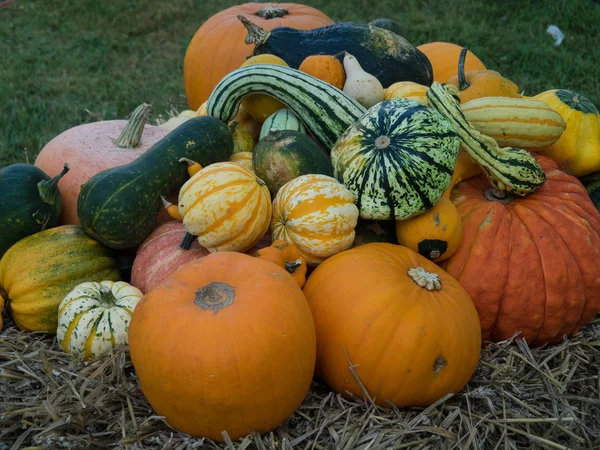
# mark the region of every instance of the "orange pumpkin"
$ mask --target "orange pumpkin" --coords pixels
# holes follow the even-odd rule
[[[299,68],[299,70],[328,83],[339,89],[343,89],[346,78],[345,70],[342,64],[335,56],[325,55],[311,55],[304,59]]]
[[[143,392],[156,412],[165,417],[167,423],[182,432],[223,442],[223,430],[234,441],[256,429],[261,433],[266,433],[284,422],[300,405],[308,392],[313,376],[316,351],[316,335],[311,313],[302,291],[285,270],[272,263],[237,252],[220,252],[186,264],[142,298],[136,307],[129,328],[129,346],[131,357]]]
[[[298,250],[294,245],[282,240],[276,240],[270,246],[260,250],[256,254],[257,258],[270,261],[285,269],[291,275],[301,288],[304,286],[306,278],[307,268],[307,263]]]
[[[435,264],[406,247],[384,243],[368,243],[333,256],[316,268],[305,284],[304,291],[312,312],[317,332],[317,360],[316,375],[338,393],[348,396],[348,392],[363,398],[363,391],[352,373],[353,369],[369,394],[378,405],[386,407],[428,406],[449,392],[457,393],[466,385],[475,370],[479,359],[481,343],[480,327],[477,313],[469,296],[457,281]]]
[[[187,99],[190,109],[196,110],[207,99],[218,82],[228,73],[238,68],[253,53],[254,45],[245,44],[247,30],[236,16],[243,16],[262,28],[268,30],[282,26],[305,30],[313,29],[334,23],[329,17],[316,9],[305,5],[290,3],[246,3],[228,8],[209,18],[196,32],[187,49],[184,61],[184,82]]]
[[[468,50],[463,49],[459,60],[458,69],[458,74],[447,79],[446,83],[451,84],[459,88],[460,101],[463,103],[479,98],[486,97],[506,97],[517,98],[521,97],[518,87],[511,81],[503,77],[497,71],[489,70],[478,70],[466,71],[465,66],[465,58]]]
[[[129,121],[121,120],[100,121],[84,124],[68,129],[47,143],[36,158],[35,165],[47,173],[60,173],[66,160],[70,167],[69,175],[62,178],[58,184],[63,204],[59,221],[60,225],[79,225],[77,210],[77,201],[81,185],[101,171],[130,163],[168,134],[170,130],[157,126],[147,125],[146,121],[150,110],[150,105],[140,105]],[[166,213],[162,213],[158,221],[165,221],[169,218]]]
[[[443,42],[431,42],[416,47],[427,56],[431,63],[433,70],[434,81],[441,83],[446,82],[449,78],[458,74],[458,63],[462,47],[453,43]],[[465,71],[480,70],[485,70],[486,68],[482,61],[475,55],[469,51],[465,63]]]
[[[600,266],[600,216],[582,184],[574,177],[560,170],[556,163],[546,157],[535,155],[546,176],[546,182],[538,191],[523,197],[502,194],[492,188],[484,175],[461,182],[453,189],[451,197],[462,219],[463,240],[454,255],[445,262],[444,268],[456,278],[472,297],[480,317],[482,334],[485,340],[499,341],[507,339],[517,333],[532,346],[561,341],[564,335],[571,335],[595,317],[600,310],[600,278],[597,271]]]
[[[385,91],[384,96],[384,100],[390,100],[394,98],[405,98],[419,102],[425,105],[429,104],[425,95],[429,87],[416,83],[407,81],[397,82],[388,87]]]
[[[334,178],[325,175],[309,174],[298,177],[285,184],[278,192],[273,202],[273,215],[271,223],[271,232],[274,240],[282,240],[294,244],[310,266],[315,266],[334,254],[350,248],[354,240],[356,227],[359,214],[358,209],[355,205],[353,193]]]

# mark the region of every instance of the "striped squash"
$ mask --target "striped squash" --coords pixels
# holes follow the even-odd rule
[[[331,153],[335,177],[350,189],[356,198],[361,218],[366,219],[385,220],[390,219],[403,220],[423,212],[432,207],[439,200],[451,181],[459,146],[458,136],[449,121],[436,111],[412,100],[398,98],[380,103],[373,107],[338,140]]]
[[[314,266],[319,264],[329,257],[351,247],[354,240],[358,216],[358,210],[354,203],[354,197],[352,193],[334,178],[325,175],[312,174],[300,176],[286,183],[278,192],[273,203],[273,216],[271,224],[272,241],[281,240],[294,244],[309,265]]]
[[[327,149],[331,149],[337,140],[349,126],[358,120],[366,111],[363,106],[340,90],[327,83],[298,70],[282,66],[259,64],[238,69],[225,76],[212,91],[207,104],[207,114],[223,121],[230,121],[236,114],[242,99],[250,94],[261,93],[271,95],[286,105],[300,120],[315,138]]]
[[[222,162],[212,164],[202,169],[185,183],[180,190],[178,205],[183,224],[188,234],[181,247],[185,248],[192,244],[192,236],[196,236],[200,245],[211,252],[224,251],[235,251],[244,252],[258,243],[269,228],[272,210],[271,197],[268,189],[263,181],[238,162]]]
[[[461,109],[465,117],[475,129],[484,134],[495,139],[500,147],[515,147],[533,150],[549,146],[559,139],[566,127],[566,123],[558,112],[551,106],[538,100],[522,98],[496,97],[483,97],[468,102],[461,105]]]
[[[479,132],[466,120],[458,104],[459,100],[459,89],[452,85],[444,85],[434,82],[427,92],[428,104],[449,120],[459,136],[461,144],[476,163],[480,165],[492,185],[499,191],[511,192],[518,195],[523,196],[533,192],[540,188],[545,183],[545,174],[535,157],[529,152],[520,148],[506,147],[500,148],[494,139]]]
[[[125,282],[103,281],[99,282],[85,282],[75,287],[62,301],[59,306],[58,319],[57,340],[65,352],[71,354],[79,359],[88,360],[110,352],[114,347],[128,344],[128,329],[132,314],[137,304],[143,295],[139,289]]]
[[[263,124],[260,132],[259,139],[261,139],[267,135],[270,131],[285,130],[292,130],[306,133],[306,129],[302,123],[293,112],[286,108],[279,110],[267,118]]]

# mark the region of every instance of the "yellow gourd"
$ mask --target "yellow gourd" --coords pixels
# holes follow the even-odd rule
[[[532,98],[541,101],[553,107],[562,117],[566,124],[566,128],[558,140],[550,146],[542,149],[539,154],[549,157],[555,161],[558,165],[577,177],[600,171],[600,115],[595,105],[582,95],[568,90],[560,90],[556,89],[543,92]]]
[[[425,105],[428,105],[426,94],[428,87],[414,82],[406,81],[402,81],[393,84],[386,89],[384,95],[384,100],[390,100],[394,98],[405,98],[419,102]]]
[[[263,122],[268,117],[280,109],[285,108],[284,104],[270,96],[262,94],[254,94],[247,97],[242,101],[242,105],[245,111],[249,114],[256,120]],[[263,54],[261,55],[253,56],[244,62],[240,67],[244,67],[257,64],[271,64],[284,66],[288,67],[288,64],[282,59],[274,55],[268,54]]]

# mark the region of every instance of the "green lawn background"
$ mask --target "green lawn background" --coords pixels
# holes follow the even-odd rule
[[[31,162],[46,143],[64,130],[87,121],[123,118],[142,102],[152,103],[154,115],[168,111],[171,101],[182,102],[184,94],[182,70],[186,48],[197,29],[209,16],[239,2],[198,0],[191,1],[125,0],[102,2],[87,0],[15,0],[0,10],[0,165],[25,161],[25,149]],[[311,0],[304,3],[319,9],[336,21],[367,21],[384,17],[398,21],[406,30],[405,37],[415,45],[433,41],[446,41],[468,46],[489,68],[497,70],[513,81],[529,96],[551,88],[566,88],[582,93],[600,107],[600,3],[593,0],[506,1],[462,0],[389,0],[381,1],[353,0],[335,1]],[[567,36],[558,48],[545,30],[549,24],[556,24]]]

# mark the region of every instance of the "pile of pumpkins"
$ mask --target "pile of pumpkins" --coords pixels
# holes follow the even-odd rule
[[[334,22],[321,12],[304,5],[251,3],[230,8],[210,18],[195,34],[185,57],[184,78],[190,109],[159,127],[146,124],[150,106],[142,103],[128,119],[84,124],[63,132],[44,147],[34,164],[15,164],[1,169],[0,308],[7,299],[14,322],[23,330],[55,333],[63,350],[87,361],[127,343],[143,392],[154,409],[178,430],[220,441],[275,429],[300,406],[315,375],[341,395],[364,397],[382,406],[425,406],[465,386],[477,366],[482,342],[508,339],[517,333],[532,346],[557,342],[579,330],[600,311],[600,214],[591,198],[600,204],[600,116],[594,105],[582,95],[561,88],[526,98],[514,83],[486,67],[472,52],[450,43],[432,43],[413,48],[398,24],[385,18],[366,24]]]

